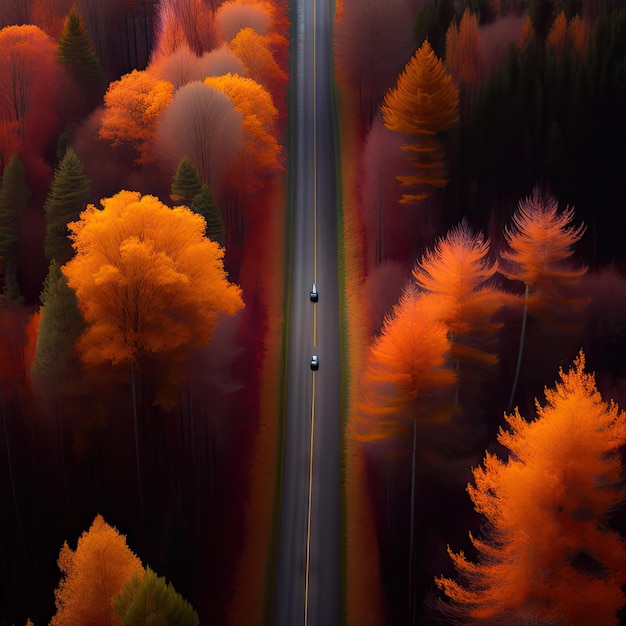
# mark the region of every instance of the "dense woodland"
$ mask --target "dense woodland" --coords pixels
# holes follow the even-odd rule
[[[225,623],[242,549],[245,504],[250,482],[250,458],[259,426],[260,366],[265,350],[271,266],[268,261],[270,213],[286,209],[277,199],[285,185],[286,88],[288,77],[288,8],[285,2],[122,1],[11,0],[0,3],[0,244],[2,295],[0,322],[2,435],[0,476],[2,533],[0,581],[0,624],[20,624],[145,623],[147,606],[171,624]]]
[[[343,138],[349,149],[343,161],[345,209],[350,228],[352,272],[347,287],[360,296],[351,310],[355,324],[347,330],[355,375],[348,427],[352,453],[362,455],[371,504],[354,505],[356,512],[373,511],[378,554],[359,561],[380,568],[381,602],[375,601],[370,580],[353,592],[380,612],[368,622],[367,609],[360,614],[363,623],[619,624],[625,604],[623,457],[626,400],[622,359],[626,345],[626,258],[620,243],[626,207],[621,187],[626,133],[626,6],[621,2],[591,2],[562,0],[433,2],[343,0],[336,19],[334,41]],[[365,532],[348,521],[349,533]],[[370,305],[363,316],[363,294]]]
[[[341,213],[352,227],[344,246],[348,324],[343,346],[350,374],[346,437],[364,456],[360,473],[348,476],[345,497],[360,483],[374,532],[365,552],[380,578],[377,590],[357,589],[356,599],[372,624],[618,624],[626,602],[623,487],[626,323],[626,258],[622,244],[626,210],[620,177],[626,169],[626,6],[619,0],[340,0],[335,5],[334,58],[344,159]],[[262,384],[276,326],[270,295],[284,279],[273,255],[284,246],[284,232],[276,225],[286,214],[289,52],[289,3],[285,0],[4,0],[0,5],[0,401],[2,428],[0,435],[0,622],[4,624],[146,624],[145,608],[157,606],[172,624],[230,623],[244,548],[246,505],[251,496],[259,433],[266,429]],[[249,560],[247,569],[263,579],[267,563]],[[347,593],[358,572],[346,567]],[[348,600],[348,623],[368,623],[355,617]],[[380,595],[380,613],[367,608]]]

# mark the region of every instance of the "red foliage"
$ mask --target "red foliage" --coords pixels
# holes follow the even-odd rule
[[[334,38],[334,46],[337,77],[343,86],[347,88],[358,104],[360,132],[365,133],[372,122],[387,90],[394,85],[396,77],[410,58],[415,46],[410,27],[414,16],[404,0],[344,0],[342,20],[336,26]]]

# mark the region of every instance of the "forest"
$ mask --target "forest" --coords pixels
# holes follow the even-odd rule
[[[582,626],[626,623],[625,477],[626,407],[626,209],[621,178],[626,169],[626,3],[622,0],[335,0],[333,42],[338,141],[342,366],[343,622],[349,624],[567,624]],[[281,421],[289,204],[291,33],[294,5],[286,0],[0,0],[0,521],[0,624],[27,624],[259,624],[268,622]]]

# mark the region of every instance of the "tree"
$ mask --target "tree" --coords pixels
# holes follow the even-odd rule
[[[484,79],[486,65],[481,42],[477,16],[466,9],[463,15],[458,28],[454,22],[451,23],[446,36],[446,65],[455,83],[459,88],[463,105],[464,118],[468,118],[473,106],[474,100],[478,95],[478,91]]]
[[[224,249],[204,237],[205,221],[186,207],[169,208],[152,196],[141,196],[138,192],[122,191],[112,197],[103,199],[101,211],[91,204],[80,216],[80,221],[69,224],[76,256],[62,268],[69,285],[76,293],[81,311],[88,326],[77,343],[82,357],[87,364],[104,362],[137,364],[144,355],[150,353],[168,353],[184,345],[206,345],[210,340],[215,323],[221,313],[233,315],[243,307],[240,288],[228,282],[223,266]]]
[[[237,34],[241,29],[249,27],[259,34],[264,35],[268,30],[271,20],[266,4],[262,2],[242,2],[239,0],[228,0],[220,5],[215,15],[215,20],[218,31],[225,41],[230,42]]]
[[[453,603],[446,610],[466,622],[520,624],[535,623],[583,626],[590,624],[618,624],[617,611],[626,604],[626,596],[622,589],[626,564],[626,546],[623,539],[607,524],[610,512],[624,503],[624,491],[619,450],[626,442],[626,415],[613,403],[604,402],[596,387],[594,374],[585,373],[585,360],[582,350],[568,372],[560,371],[560,382],[545,391],[546,406],[537,405],[537,418],[526,421],[518,411],[505,417],[509,430],[501,429],[497,440],[509,451],[508,460],[502,461],[495,454],[487,453],[482,466],[473,469],[474,485],[468,485],[468,491],[477,511],[487,520],[485,539],[470,538],[478,554],[477,563],[472,562],[462,553],[449,553],[461,578],[459,582],[443,577],[435,581]]]
[[[78,302],[74,291],[67,286],[67,281],[57,262],[53,260],[50,264],[41,295],[40,317],[34,359],[31,370],[35,377],[41,376],[56,382],[62,381],[67,374],[69,364],[75,341],[84,329],[84,322],[78,307]]]
[[[57,610],[50,623],[51,626],[75,626],[79,624],[92,624],[96,626],[123,626],[113,607],[113,600],[121,591],[133,575],[142,576],[144,571],[141,562],[129,549],[124,536],[105,522],[101,515],[97,515],[89,530],[83,533],[78,540],[76,550],[71,550],[66,541],[60,551],[58,562],[62,577],[55,592],[55,602]]]
[[[225,243],[225,229],[221,211],[215,203],[211,192],[207,185],[203,184],[199,193],[193,199],[190,208],[205,219],[206,225],[205,236],[223,247]]]
[[[403,194],[402,203],[418,202],[428,196],[429,191],[423,191],[424,187],[444,188],[447,183],[445,168],[443,161],[443,147],[436,138],[437,133],[447,130],[458,121],[458,91],[443,64],[435,55],[426,40],[407,64],[397,80],[396,87],[387,92],[382,108],[384,125],[391,130],[416,136],[416,143],[403,146],[403,149],[410,153],[408,157],[419,171],[416,175],[397,177],[403,186],[418,186],[418,194]]]
[[[173,52],[184,40],[194,52],[199,55],[206,51],[213,49],[215,45],[215,36],[213,30],[213,16],[214,10],[202,0],[165,0],[160,3],[158,11],[156,44],[155,49],[157,54],[163,53],[167,54]]]
[[[46,222],[45,253],[49,260],[55,259],[60,265],[66,262],[72,257],[71,243],[68,238],[67,224],[77,219],[80,213],[85,207],[91,193],[91,184],[85,173],[83,164],[70,146],[56,169],[44,207]]]
[[[134,575],[114,601],[114,606],[124,626],[198,626],[199,622],[198,614],[189,603],[176,591],[171,583],[167,583],[165,577],[158,577],[154,571],[148,567],[142,576]]]
[[[481,374],[497,362],[497,356],[491,347],[501,325],[492,320],[506,298],[493,282],[498,265],[488,259],[489,241],[484,239],[483,234],[474,234],[464,219],[460,225],[454,228],[437,242],[433,249],[427,251],[419,262],[415,264],[412,274],[417,286],[432,297],[436,318],[442,321],[448,330],[450,343],[450,358],[459,376],[459,382],[470,382],[469,388],[474,387]]]
[[[160,117],[156,125],[155,150],[161,159],[175,171],[182,157],[187,156],[199,170],[202,181],[214,190],[218,190],[232,158],[242,147],[242,115],[234,109],[233,103],[225,94],[214,88],[198,82],[192,82],[179,89],[170,104]]]
[[[56,99],[61,83],[61,69],[57,59],[57,47],[55,42],[38,27],[32,25],[14,26],[6,27],[0,30],[0,120],[16,123],[21,141],[31,149],[40,150],[46,147],[48,140],[56,134],[58,119],[55,112]]]
[[[21,301],[21,296],[17,276],[17,267],[18,249],[20,236],[19,231],[20,218],[28,207],[31,193],[26,183],[24,167],[18,155],[14,153],[4,169],[0,191],[0,257],[2,261],[4,272],[4,279],[2,287],[6,300],[10,302]]]
[[[564,11],[561,11],[557,16],[554,21],[547,37],[547,42],[554,51],[558,58],[563,54],[566,45],[567,35],[568,35],[567,20]]]
[[[105,109],[99,132],[100,137],[112,141],[114,146],[128,141],[135,146],[139,153],[138,163],[151,160],[148,151],[148,142],[154,137],[157,119],[172,100],[175,87],[169,82],[155,78],[145,71],[133,70],[130,74],[126,74],[119,80],[111,83],[104,97]]]
[[[576,226],[572,224],[574,213],[570,207],[558,213],[558,201],[552,197],[542,197],[536,187],[532,195],[519,202],[518,208],[513,217],[513,226],[505,228],[505,237],[511,250],[501,252],[501,258],[507,262],[498,270],[509,279],[523,282],[525,286],[524,305],[516,370],[509,405],[512,406],[521,367],[528,315],[528,311],[549,321],[558,309],[570,309],[575,303],[564,296],[563,288],[573,283],[588,270],[584,267],[575,270],[568,262],[574,251],[572,246],[584,236],[585,225]]]
[[[103,70],[86,26],[74,4],[65,18],[63,26],[63,31],[59,40],[58,55],[59,60],[81,91],[91,103],[95,104],[102,96]]]
[[[229,73],[218,77],[207,77],[204,83],[225,93],[233,103],[234,109],[242,115],[243,148],[233,167],[237,172],[234,177],[237,185],[242,185],[242,179],[248,182],[248,187],[253,189],[260,184],[260,180],[270,175],[283,170],[280,160],[281,147],[274,134],[278,112],[268,91],[254,80]]]
[[[333,36],[333,47],[337,74],[342,86],[348,90],[357,102],[361,129],[366,130],[371,125],[387,90],[393,85],[394,80],[416,48],[411,32],[406,26],[412,18],[411,8],[403,0],[344,0],[342,17],[336,24]]]
[[[264,86],[272,95],[275,101],[279,102],[284,92],[288,77],[276,60],[272,51],[272,45],[276,43],[276,38],[271,35],[259,35],[253,28],[247,27],[240,30],[230,42],[231,49],[242,62],[247,70],[248,77]]]
[[[363,398],[360,404],[360,409],[363,416],[360,438],[367,440],[374,440],[391,436],[397,433],[403,417],[429,422],[442,418],[441,409],[442,391],[451,389],[456,380],[455,374],[447,365],[447,354],[449,350],[448,330],[445,324],[433,314],[432,299],[422,297],[414,287],[408,286],[393,309],[393,313],[385,317],[381,331],[372,344],[363,378]]]
[[[170,197],[176,202],[190,207],[193,199],[201,192],[202,184],[198,170],[193,164],[188,157],[182,157],[172,181]]]

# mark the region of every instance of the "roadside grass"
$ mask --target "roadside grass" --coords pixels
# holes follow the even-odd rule
[[[379,556],[373,512],[367,485],[362,445],[352,437],[352,422],[357,410],[360,367],[366,357],[368,344],[367,304],[364,300],[365,265],[364,260],[364,228],[359,214],[358,183],[359,141],[349,100],[342,95],[340,90],[334,89],[336,155],[340,155],[337,165],[337,204],[339,243],[339,263],[342,414],[342,509],[341,513],[342,613],[341,621],[343,625],[378,626],[384,622],[384,606],[380,576]],[[335,23],[341,19],[343,4],[337,0]]]

